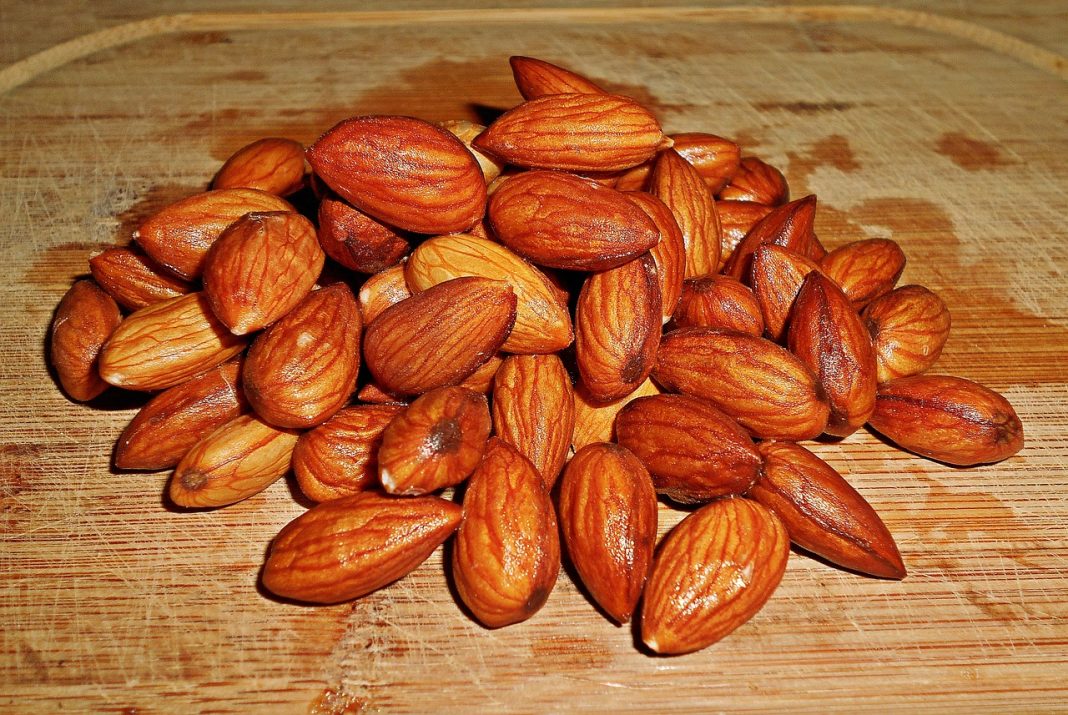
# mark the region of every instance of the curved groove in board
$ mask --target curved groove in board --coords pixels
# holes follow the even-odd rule
[[[84,35],[34,54],[0,70],[0,95],[49,71],[102,50],[122,46],[141,39],[174,33],[191,32],[362,27],[414,24],[426,25],[463,23],[476,19],[481,23],[544,23],[548,22],[637,24],[655,21],[783,23],[789,21],[858,22],[880,22],[926,30],[967,40],[1068,81],[1068,58],[1007,34],[967,21],[921,11],[861,5],[836,6],[780,6],[699,8],[690,6],[646,8],[539,8],[517,9],[357,11],[246,13],[190,13],[166,15],[127,23]]]

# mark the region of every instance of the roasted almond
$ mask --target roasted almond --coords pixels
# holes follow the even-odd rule
[[[674,149],[695,168],[710,190],[714,194],[722,190],[735,175],[740,167],[740,150],[737,144],[724,138],[704,132],[690,132],[671,135]]]
[[[769,244],[781,246],[803,255],[807,255],[811,247],[814,234],[813,229],[816,206],[816,196],[810,195],[803,198],[775,208],[751,228],[744,239],[735,249],[723,267],[723,272],[741,280],[747,279],[750,274],[752,255],[759,246]]]
[[[303,145],[290,139],[270,137],[255,141],[241,148],[228,159],[213,179],[212,189],[248,188],[256,189],[280,196],[286,196],[299,190],[304,184],[305,162]]]
[[[949,336],[951,324],[951,316],[944,302],[934,293],[923,286],[909,285],[897,289],[869,303],[862,313],[862,319],[871,335],[876,356],[878,383],[925,372],[936,363]]]
[[[386,392],[372,382],[370,382],[360,388],[357,394],[357,399],[361,402],[373,404],[389,404],[406,405],[407,403],[403,397]]]
[[[587,179],[552,171],[530,171],[509,178],[493,195],[489,204],[489,216],[494,235],[513,251],[539,265],[576,270],[603,270],[621,265],[652,248],[660,239],[656,224],[622,193]]]
[[[759,504],[745,499],[732,498],[712,502],[687,517],[670,532],[659,547],[645,591],[641,616],[641,638],[649,648],[660,654],[682,654],[702,649],[716,642],[752,618],[765,604],[781,581],[789,555],[789,540],[785,528],[774,514]]]
[[[559,522],[568,553],[591,597],[615,622],[626,623],[635,609],[650,570],[657,533],[658,506],[650,475],[641,462],[625,448],[609,443],[596,443],[581,449],[569,463],[561,482],[559,497]]]
[[[360,288],[358,299],[364,323],[369,324],[373,321],[387,308],[411,296],[411,292],[406,283],[404,265],[397,265],[369,276]]]
[[[905,267],[906,256],[897,243],[888,239],[866,239],[840,246],[823,257],[820,263],[822,271],[840,286],[858,311],[873,300],[893,290]]]
[[[630,394],[622,398],[606,403],[595,401],[580,383],[575,390],[575,424],[572,444],[574,449],[578,450],[587,445],[596,442],[610,442],[615,440],[615,419],[620,410],[633,399],[644,396],[660,394],[660,390],[651,379],[647,379]]]
[[[91,280],[79,280],[69,289],[56,309],[51,326],[49,344],[50,359],[63,389],[72,400],[85,401],[95,398],[107,389],[108,385],[101,377],[98,367],[102,348],[123,320],[115,300]]]
[[[751,290],[736,279],[723,275],[714,275],[684,281],[680,303],[674,314],[674,326],[679,327],[708,327],[732,330],[759,337],[764,333],[764,323],[757,299]]]
[[[732,254],[754,225],[770,213],[774,207],[750,201],[718,200],[715,205],[721,228],[721,243],[720,260],[721,268],[729,261]]]
[[[511,56],[509,60],[515,81],[521,95],[528,100],[546,95],[563,94],[605,94],[604,90],[583,76],[540,59],[522,56]]]
[[[654,165],[649,185],[650,192],[662,201],[672,212],[682,233],[686,256],[685,278],[690,278],[713,274],[718,271],[720,250],[720,227],[712,196],[707,185],[693,166],[671,148],[659,154]]]
[[[730,181],[718,194],[718,198],[725,200],[751,201],[772,206],[776,206],[788,201],[789,191],[785,178],[779,170],[755,157],[741,157],[738,169]]]
[[[459,384],[460,386],[485,395],[490,393],[493,388],[495,376],[497,372],[503,363],[504,359],[501,354],[496,354],[480,366],[468,377]]]
[[[114,247],[106,249],[90,258],[89,265],[94,280],[124,308],[134,310],[191,292],[192,288],[190,284],[167,274],[151,259],[139,251],[124,247]]]
[[[627,192],[643,192],[647,189],[649,177],[651,176],[653,166],[655,162],[655,157],[636,166],[621,172],[612,172],[613,180],[608,184],[617,190]]]
[[[786,248],[772,244],[765,244],[757,247],[753,253],[749,281],[758,303],[768,335],[772,340],[781,341],[785,335],[787,323],[798,294],[805,279],[810,273],[820,271],[818,264],[801,254]]]
[[[905,578],[906,572],[894,539],[874,509],[836,470],[803,446],[787,442],[765,441],[756,446],[764,460],[759,479],[746,495],[772,510],[783,523],[793,543],[840,566],[882,578],[898,579]]]
[[[648,192],[625,192],[626,197],[639,206],[656,225],[660,235],[660,241],[649,250],[655,263],[660,286],[661,300],[662,322],[666,323],[670,320],[680,300],[685,272],[686,257],[685,244],[680,228],[671,210],[660,200]]]
[[[869,421],[870,426],[906,450],[956,466],[968,466],[1001,461],[1019,452],[1024,446],[1023,426],[1011,404],[1000,394],[982,385],[962,378],[938,375],[917,375],[893,380],[879,387],[875,410]]]
[[[328,131],[309,148],[307,156],[316,174],[349,203],[382,222],[410,231],[433,234],[463,231],[474,225],[485,212],[486,183],[478,163],[461,141],[445,129],[415,118],[396,116],[360,116],[345,120]]]
[[[456,530],[461,518],[461,507],[437,497],[395,498],[371,492],[364,492],[320,504],[300,516],[285,527],[272,542],[262,574],[263,585],[271,592],[284,598],[315,603],[337,603],[358,598],[396,581],[415,569]]]
[[[465,120],[451,120],[440,123],[442,127],[457,137],[472,154],[478,163],[487,184],[499,176],[504,166],[502,162],[480,151],[472,146],[473,140],[487,128],[485,126]]]
[[[375,219],[339,198],[327,195],[320,203],[318,213],[319,229],[318,238],[323,251],[332,259],[348,269],[363,273],[376,273],[399,263],[412,250],[408,239],[402,232]]]
[[[665,388],[709,400],[757,437],[764,439],[802,440],[814,438],[823,432],[827,423],[829,408],[824,395],[812,371],[794,355],[768,340],[741,333],[707,328],[683,328],[668,333],[662,338],[653,377]]]

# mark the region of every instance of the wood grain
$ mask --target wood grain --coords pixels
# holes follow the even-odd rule
[[[782,14],[738,12],[704,23],[695,12],[616,12],[599,5],[595,11],[542,9],[522,16],[454,11],[434,21],[359,22],[335,16],[299,24],[265,15],[214,15],[210,22],[64,54],[30,68],[0,100],[0,260],[13,275],[0,289],[0,478],[0,706],[11,711],[190,712],[531,711],[831,711],[936,709],[940,711],[1050,711],[1064,708],[1068,659],[1068,365],[1068,247],[1062,227],[1068,208],[1068,96],[1056,60],[1043,71],[953,27],[901,25],[883,15],[853,17],[796,7]],[[1000,465],[962,470],[900,454],[868,432],[813,447],[877,508],[899,544],[910,575],[901,583],[864,579],[794,553],[779,591],[756,618],[710,650],[678,658],[652,658],[637,651],[633,632],[610,625],[564,575],[542,612],[519,626],[487,632],[456,607],[439,553],[401,582],[352,604],[311,609],[277,602],[256,587],[268,539],[304,509],[283,482],[240,504],[215,512],[177,513],[162,504],[166,474],[119,473],[108,468],[111,445],[144,397],[108,393],[84,407],[65,400],[44,365],[44,341],[53,308],[97,247],[126,242],[139,221],[163,205],[203,189],[229,153],[261,135],[288,136],[305,142],[354,113],[403,113],[431,120],[484,118],[517,102],[506,57],[517,52],[560,63],[650,106],[668,131],[711,131],[783,169],[795,196],[818,193],[817,232],[828,248],[865,237],[893,237],[910,258],[902,282],[926,284],[945,299],[955,323],[938,370],[985,382],[1013,401],[1028,431],[1025,451]],[[661,506],[662,531],[682,515]],[[1030,37],[1050,38],[1035,13]]]

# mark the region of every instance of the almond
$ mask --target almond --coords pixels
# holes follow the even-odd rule
[[[364,355],[368,369],[380,387],[389,392],[400,394],[419,394],[435,388],[460,383],[492,357],[509,335],[516,316],[516,295],[506,283],[483,278],[465,277],[444,282],[393,305],[374,319],[367,328],[364,341]]]
[[[893,380],[879,387],[875,410],[869,421],[869,425],[902,448],[929,458],[957,466],[967,466],[1001,461],[1019,452],[1024,446],[1023,426],[1011,404],[1000,394],[979,384],[962,378],[937,375],[918,375]]]
[[[172,204],[146,220],[134,234],[134,238],[149,256],[170,272],[186,280],[193,280],[201,275],[205,257],[211,245],[229,225],[245,214],[253,212],[294,211],[293,207],[286,201],[272,194],[255,189],[233,188],[215,190],[195,195]]]
[[[513,251],[539,265],[576,270],[603,270],[621,265],[649,250],[659,241],[659,234],[655,223],[623,194],[588,179],[552,171],[530,171],[509,178],[493,195],[489,204],[489,217],[494,234]]]
[[[650,180],[650,192],[662,201],[672,212],[682,233],[686,256],[685,278],[691,278],[717,273],[719,266],[720,238],[720,227],[711,193],[698,172],[672,148],[659,153]]]
[[[457,137],[472,154],[478,163],[487,184],[498,177],[505,164],[476,149],[472,145],[473,140],[486,129],[486,127],[466,120],[451,120],[440,123],[442,127]]]
[[[789,541],[785,528],[774,514],[759,504],[743,499],[733,498],[714,502],[689,515],[665,537],[659,549],[646,587],[641,616],[641,638],[650,649],[661,654],[682,654],[702,649],[716,642],[752,618],[765,604],[781,581],[789,555]]]
[[[317,503],[354,495],[377,485],[378,463],[377,456],[382,434],[389,422],[405,408],[401,405],[371,405],[363,404],[342,409],[324,423],[300,436],[292,455],[292,468],[301,491],[307,497]]]
[[[605,94],[604,90],[589,80],[569,70],[536,58],[520,56],[511,56],[509,60],[515,81],[521,95],[528,100],[546,95],[563,94]]]
[[[837,471],[810,451],[799,445],[786,442],[767,441],[756,446],[765,461],[759,479],[747,495],[775,513],[783,523],[793,543],[840,566],[878,577],[894,579],[904,578],[906,573],[900,554],[892,536],[873,508]]]
[[[587,445],[596,442],[612,442],[615,438],[615,419],[620,410],[633,399],[644,396],[660,394],[660,390],[651,379],[647,379],[630,394],[620,399],[605,403],[595,401],[580,383],[575,390],[575,424],[572,444],[574,449],[578,450]]]
[[[719,192],[718,199],[752,201],[772,206],[780,205],[788,200],[789,192],[786,180],[778,169],[754,157],[741,157],[738,169],[728,184]]]
[[[166,274],[156,263],[142,253],[131,248],[115,247],[104,250],[88,260],[93,279],[124,308],[134,310],[191,292],[190,284]]]
[[[485,395],[490,393],[493,388],[495,376],[497,372],[503,363],[504,359],[501,354],[496,354],[476,369],[470,376],[460,383],[460,386]]]
[[[656,157],[622,172],[615,173],[615,178],[611,185],[617,190],[627,192],[642,192],[646,191],[649,179]]]
[[[703,400],[685,395],[658,395],[634,399],[622,409],[616,419],[616,433],[619,444],[634,453],[652,474],[657,492],[681,503],[705,502],[723,496],[744,493],[756,480],[761,459],[749,434],[733,419]]]
[[[481,460],[492,425],[486,397],[462,387],[445,387],[429,391],[414,401],[390,422],[383,433],[378,455],[379,478],[387,493],[408,496],[417,496],[458,484],[468,477]]]
[[[870,334],[844,293],[830,279],[818,272],[812,272],[804,281],[796,299],[787,337],[789,349],[815,373],[829,401],[830,415],[826,430],[831,435],[846,436],[857,430],[867,421],[875,407],[876,377],[876,362]]]
[[[95,398],[107,389],[108,385],[101,377],[98,368],[102,348],[123,320],[115,300],[91,280],[79,280],[69,289],[57,307],[51,325],[49,347],[51,363],[64,390],[71,399],[85,401]]]
[[[384,391],[378,386],[373,383],[368,383],[358,390],[357,398],[360,402],[378,404],[391,404],[406,405],[407,403],[404,398]]]
[[[811,247],[814,235],[813,229],[816,206],[816,197],[811,195],[776,208],[755,224],[743,240],[735,249],[723,267],[723,272],[743,281],[750,275],[752,255],[759,246],[769,244],[781,246],[803,255],[807,255]]]
[[[360,363],[360,334],[362,326],[359,310],[350,289],[344,283],[336,283],[311,293],[283,318],[274,324],[254,341],[248,353],[243,378],[244,390],[253,409],[268,422],[280,427],[309,427],[322,423],[345,405],[354,391]]]
[[[288,524],[273,541],[262,574],[263,585],[271,592],[284,598],[316,603],[335,603],[356,599],[402,578],[420,565],[456,530],[461,518],[461,507],[437,497],[393,498],[365,491],[318,505]]]
[[[114,464],[119,469],[156,470],[174,467],[195,444],[219,427],[247,411],[248,406],[239,384],[241,361],[232,361],[219,366],[159,394],[141,408],[119,437],[114,454]]]
[[[819,265],[802,254],[774,244],[763,244],[753,252],[749,281],[760,308],[768,335],[772,340],[781,341],[786,334],[786,324],[804,280],[810,273],[820,271]]]
[[[655,359],[662,325],[659,283],[655,261],[647,254],[622,266],[589,275],[581,289],[576,307],[576,362],[582,382],[594,399],[604,402],[621,398],[630,393],[650,375]]]
[[[873,300],[893,290],[905,267],[906,257],[896,242],[888,239],[866,239],[841,246],[824,256],[820,263],[823,272],[840,286],[858,311]]]
[[[767,205],[749,201],[717,200],[715,205],[721,228],[721,243],[720,260],[721,268],[729,261],[732,254],[755,224],[765,217],[772,211],[773,207]]]
[[[246,340],[230,333],[214,315],[204,292],[195,292],[148,306],[133,313],[121,322],[104,345],[99,357],[100,376],[110,384],[134,390],[161,390],[184,382],[197,374],[224,362],[244,349]]]
[[[305,162],[303,145],[290,139],[270,137],[257,140],[235,152],[225,163],[216,175],[212,183],[212,189],[248,188],[256,189],[280,196],[286,196],[299,190],[304,184]]]
[[[403,232],[380,222],[335,196],[327,196],[320,202],[318,211],[319,231],[318,239],[323,251],[332,259],[348,269],[363,273],[373,274],[398,264],[412,248]]]
[[[710,401],[757,437],[764,439],[802,440],[814,438],[824,431],[828,417],[828,404],[812,372],[794,355],[768,340],[736,332],[705,328],[682,328],[666,334],[662,339],[653,376],[666,389],[685,393]]]
[[[478,163],[461,141],[445,129],[415,118],[395,116],[360,116],[345,120],[326,132],[308,151],[308,159],[317,175],[332,189],[351,204],[378,220],[405,230],[433,234],[463,231],[475,224],[486,210],[486,183]]]
[[[575,422],[575,398],[570,379],[561,359],[556,355],[516,355],[506,358],[494,379],[492,413],[494,430],[496,435],[513,446],[533,463],[550,489],[558,477],[571,445]]]
[[[610,94],[569,93],[542,96],[522,103],[502,115],[473,141],[473,146],[506,162],[521,167],[578,171],[615,171],[633,167],[651,158],[664,145],[670,146],[654,116],[631,98]]]
[[[736,174],[740,166],[740,149],[736,143],[716,135],[700,132],[690,132],[670,135],[674,143],[673,148],[694,167],[713,194],[720,192]]]
[[[669,322],[680,300],[685,272],[686,256],[685,245],[681,230],[671,210],[660,200],[651,194],[640,192],[626,192],[627,198],[641,208],[657,227],[661,240],[649,250],[655,263],[660,286],[662,319],[663,323]]]
[[[298,437],[296,432],[274,428],[254,415],[240,415],[220,427],[198,442],[183,456],[170,479],[168,493],[172,501],[179,506],[200,508],[226,506],[250,497],[265,489],[284,475],[290,468],[291,455]]]
[[[542,479],[536,468],[512,446],[496,438],[491,438],[481,463],[470,478],[464,497],[462,522],[457,532],[452,557],[452,573],[458,594],[474,616],[488,628],[497,628],[526,620],[542,607],[555,585],[560,570],[560,545],[554,509]]]
[[[732,277],[721,275],[713,275],[700,278],[686,280],[683,285],[682,297],[673,318],[675,327],[708,327],[732,330],[759,337],[764,333],[764,323],[757,298],[749,288]]]
[[[862,313],[862,318],[871,335],[877,363],[877,378],[879,383],[924,372],[936,363],[949,336],[952,319],[945,304],[937,295],[923,286],[911,285],[901,287],[869,303]]]
[[[359,303],[364,323],[369,324],[373,321],[387,308],[411,296],[405,277],[405,269],[403,265],[397,265],[369,276],[362,285],[359,292]]]
[[[651,566],[657,533],[658,504],[649,473],[639,460],[627,450],[614,444],[596,443],[581,449],[569,463],[561,482],[559,501],[559,522],[569,556],[594,601],[616,622],[628,623],[641,594]]]
[[[409,288],[418,292],[452,279],[467,276],[476,276],[504,282],[511,286],[516,296],[516,319],[512,330],[501,349],[513,353],[533,353],[554,352],[570,345],[574,337],[566,300],[560,300],[546,275],[501,244],[467,234],[455,234],[432,238],[424,242],[413,252],[405,267],[405,274]]]

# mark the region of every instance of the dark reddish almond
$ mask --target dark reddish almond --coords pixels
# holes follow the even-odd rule
[[[98,370],[101,352],[107,341],[123,320],[115,300],[91,280],[79,280],[68,290],[56,309],[51,326],[49,338],[49,356],[63,389],[71,399],[84,402],[104,393],[108,386]]]
[[[540,59],[521,56],[511,56],[509,60],[515,81],[521,95],[528,100],[546,95],[561,94],[605,94],[604,90],[583,76]]]
[[[326,255],[346,268],[363,273],[373,274],[398,264],[411,249],[408,238],[399,231],[373,218],[342,200],[335,197],[325,197],[320,203],[318,212],[319,230],[319,242]]]
[[[193,287],[188,283],[169,275],[146,255],[131,248],[113,247],[94,255],[89,261],[90,270],[95,281],[124,308],[134,310],[191,292]]]
[[[683,285],[682,297],[674,316],[674,326],[679,327],[708,327],[732,330],[759,337],[764,333],[764,323],[757,298],[749,288],[734,278],[722,275],[715,275],[702,278],[686,280]]]

